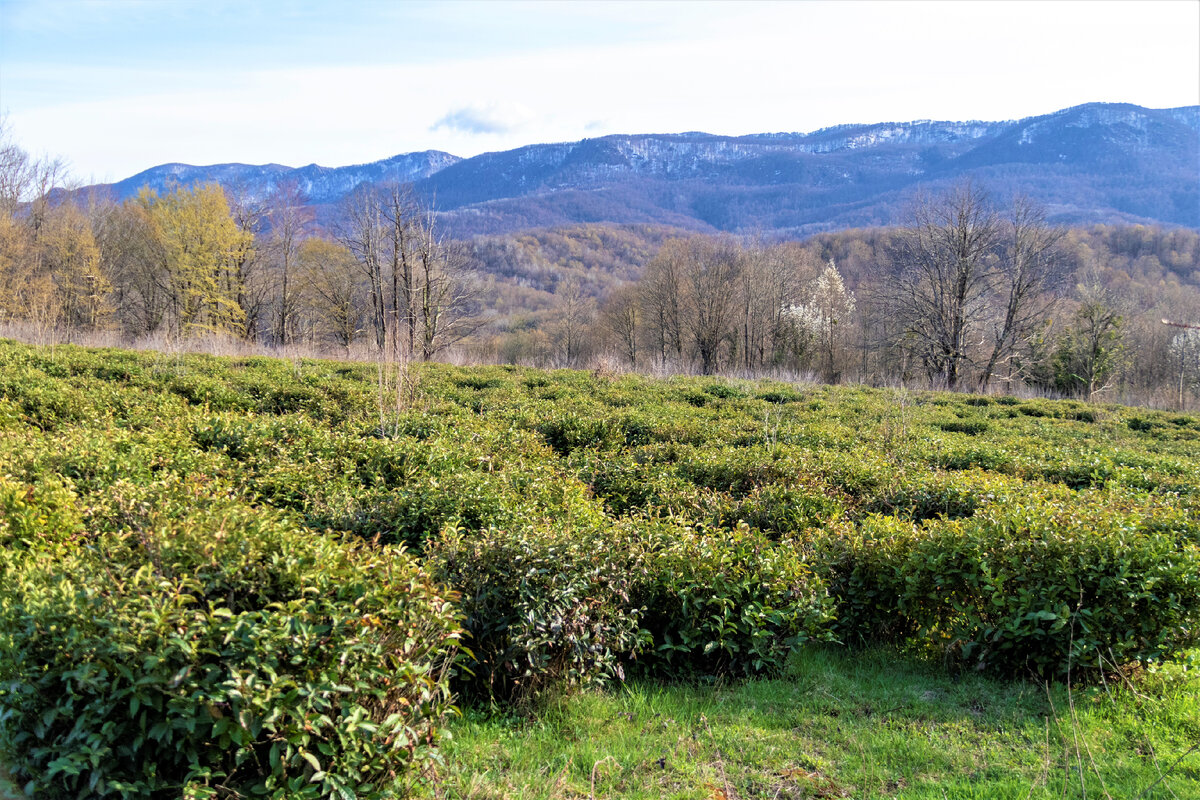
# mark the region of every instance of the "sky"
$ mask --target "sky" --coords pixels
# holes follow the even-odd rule
[[[163,162],[348,165],[431,148],[465,156],[526,145],[621,133],[708,132],[727,135],[812,130],[836,124],[915,120],[1018,119],[1092,101],[1125,102],[1155,108],[1200,104],[1200,0],[778,0],[774,2],[528,1],[260,0],[0,0],[0,109],[9,138],[33,154],[64,158],[74,178],[85,183],[116,181]]]

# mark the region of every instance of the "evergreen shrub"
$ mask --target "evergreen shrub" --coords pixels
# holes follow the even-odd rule
[[[1190,537],[1195,525],[1170,507],[1159,510],[1163,521],[1157,526],[1141,512],[1098,509],[1086,514],[1052,487],[1020,502],[980,507],[970,519],[932,520],[920,525],[890,516],[873,516],[815,542],[820,567],[838,604],[836,633],[846,643],[919,641],[938,648],[973,668],[1002,674],[1062,678],[1073,672],[1080,676],[1132,662],[1154,662],[1176,656],[1200,640],[1200,549]]]
[[[471,657],[456,686],[470,700],[520,703],[535,699],[545,691],[602,684],[624,677],[623,660],[644,648],[645,636],[640,625],[642,611],[631,604],[630,593],[642,556],[625,542],[617,542],[599,530],[579,530],[524,526],[509,530],[490,528],[473,532],[449,526],[427,547],[426,558],[435,577],[459,590]]]
[[[649,632],[652,646],[643,657],[646,671],[659,675],[720,674],[746,675],[779,670],[794,647],[809,641],[833,641],[834,603],[822,578],[812,569],[804,549],[791,539],[776,543],[742,523],[731,529],[643,522],[644,567],[635,596],[637,604],[645,609],[642,623]]]
[[[298,529],[276,513],[232,504],[173,519],[151,511],[146,524],[119,533],[79,535],[68,510],[45,529],[54,533],[30,539],[21,504],[4,488],[7,546],[0,548],[0,761],[28,795],[39,798],[246,797],[280,798],[383,797],[434,761],[452,709],[448,681],[461,634],[452,594],[435,585],[411,556],[392,548],[371,548]],[[69,506],[54,490],[32,500],[50,510]]]
[[[973,518],[932,524],[911,540],[911,547],[898,564],[903,586],[898,609],[924,637],[947,642],[973,667],[1002,673],[1062,677],[1073,671],[1093,671],[1134,662],[1150,662],[1174,657],[1200,640],[1200,548],[1168,533],[1141,529],[1124,515],[1099,513],[1083,514],[1066,504],[1034,501],[1015,507],[984,509]]]

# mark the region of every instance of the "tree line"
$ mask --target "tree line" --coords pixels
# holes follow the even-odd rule
[[[156,335],[176,340],[216,335],[280,346],[296,344],[346,348],[363,338],[408,358],[431,359],[473,331],[475,295],[464,246],[441,235],[433,216],[402,186],[362,187],[349,197],[335,227],[319,227],[295,184],[282,184],[264,198],[246,198],[214,184],[174,187],[160,194],[147,188],[125,202],[63,190],[62,163],[34,158],[7,141],[0,141],[0,321],[17,321],[39,329],[80,333],[116,330],[131,339]]]
[[[1185,407],[1200,395],[1200,235],[1195,232],[1100,226],[1088,231],[1050,225],[1043,210],[1023,196],[999,203],[982,188],[966,181],[940,194],[915,196],[903,226],[824,235],[801,242],[774,243],[696,236],[667,240],[648,262],[642,275],[600,297],[586,326],[596,351],[618,356],[628,367],[702,372],[799,373],[830,382],[846,379],[877,384],[906,384],[972,391],[1030,390],[1079,397],[1137,399]],[[544,363],[580,363],[556,345],[568,317],[565,312],[548,322]],[[562,297],[562,309],[579,304]]]
[[[1089,233],[1050,225],[1043,210],[1022,197],[1001,204],[971,182],[913,200],[905,224],[894,228],[821,235],[802,242],[716,236],[586,230],[583,239],[547,232],[566,263],[523,264],[543,244],[535,235],[460,243],[442,234],[435,214],[402,185],[363,186],[349,196],[331,222],[318,223],[296,185],[281,185],[265,198],[248,198],[213,184],[144,191],[123,203],[62,189],[66,174],[60,161],[33,158],[0,135],[0,319],[43,331],[116,332],[129,339],[159,336],[174,340],[216,335],[276,346],[298,345],[347,352],[355,345],[400,359],[434,359],[453,351],[466,359],[580,367],[602,357],[634,370],[807,375],[820,380],[915,384],[966,390],[1036,390],[1088,397],[1150,395],[1182,407],[1200,397],[1200,332],[1185,326],[1200,320],[1200,239],[1194,233],[1106,227]],[[537,302],[505,294],[502,271],[480,261],[512,260],[511,279],[536,287]],[[590,262],[619,248],[610,270]]]

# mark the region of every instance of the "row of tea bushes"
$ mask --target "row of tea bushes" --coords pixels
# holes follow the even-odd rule
[[[970,518],[916,522],[877,515],[816,543],[828,568],[826,574],[838,602],[837,634],[846,641],[921,642],[971,668],[1011,675],[1062,678],[1109,670],[1128,663],[1157,661],[1176,657],[1200,641],[1200,548],[1159,522],[1107,504],[1101,495],[1088,513],[1067,505],[1052,491],[990,508]]]
[[[459,529],[444,532],[427,554],[432,572],[462,593],[462,607],[475,661],[459,687],[467,696],[507,701],[531,698],[546,688],[598,684],[625,677],[627,669],[662,677],[758,673],[780,669],[793,647],[807,641],[833,641],[834,606],[827,589],[798,546],[771,541],[743,525],[734,530],[706,529],[666,520],[637,519],[621,522],[609,528],[486,530],[468,535]]]
[[[450,677],[460,653],[462,627],[453,592],[434,582],[417,559],[399,549],[302,526],[280,498],[321,472],[305,473],[305,459],[285,445],[306,436],[331,450],[358,443],[332,437],[329,422],[362,417],[374,400],[367,382],[333,365],[301,375],[288,363],[262,359],[239,364],[216,358],[59,349],[54,352],[4,344],[0,361],[0,763],[30,797],[385,797],[433,764],[453,712]],[[254,482],[238,460],[252,458],[262,472]],[[367,454],[361,469],[371,474],[378,465]]]
[[[301,531],[278,513],[237,503],[218,503],[196,511],[162,505],[188,505],[187,490],[151,497],[138,524],[110,532],[88,531],[70,492],[60,487],[31,487],[0,480],[0,760],[29,796],[41,798],[186,796],[193,797],[382,797],[433,762],[452,708],[448,680],[462,634],[453,595],[432,582],[415,559],[403,552]]]

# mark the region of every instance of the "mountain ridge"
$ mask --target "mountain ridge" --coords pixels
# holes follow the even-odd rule
[[[315,203],[335,202],[365,180],[395,180],[406,183],[422,179],[461,159],[445,151],[428,150],[399,154],[373,162],[337,167],[326,167],[313,163],[296,168],[274,163],[255,165],[234,162],[200,166],[174,162],[155,166],[115,183],[103,185],[99,188],[112,188],[118,199],[122,200],[135,195],[144,185],[161,192],[173,182],[183,185],[199,182],[216,181],[229,191],[248,187],[250,199],[260,199],[282,183],[294,181],[300,190]]]
[[[787,236],[901,221],[906,200],[918,186],[935,189],[970,176],[1000,195],[1024,193],[1046,206],[1053,221],[1068,223],[1141,222],[1200,228],[1200,105],[1155,110],[1125,103],[1084,103],[1047,114],[1006,121],[912,121],[835,125],[805,133],[765,133],[731,136],[698,132],[663,134],[613,134],[571,142],[535,144],[463,158],[438,150],[399,154],[374,162],[343,167],[225,164],[202,166],[165,163],[105,187],[121,199],[134,195],[143,184],[160,191],[170,185],[214,181],[231,191],[258,200],[283,183],[294,182],[323,215],[331,218],[339,201],[363,183],[404,182],[432,202],[453,233],[467,236],[579,223],[666,224],[698,230],[742,232],[753,230]]]

